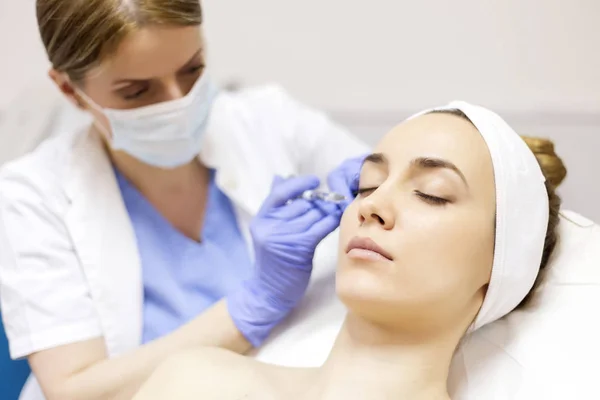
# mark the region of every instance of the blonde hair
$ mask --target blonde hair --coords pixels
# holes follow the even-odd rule
[[[558,187],[564,180],[567,174],[567,170],[560,157],[555,152],[554,145],[552,141],[545,139],[534,137],[521,136],[523,139],[534,154],[546,178],[554,187]]]
[[[66,73],[74,82],[82,82],[87,72],[112,55],[127,35],[146,26],[153,25],[180,26],[196,26],[202,24],[202,12],[200,0],[37,0],[36,9],[39,31],[49,59],[54,69]]]

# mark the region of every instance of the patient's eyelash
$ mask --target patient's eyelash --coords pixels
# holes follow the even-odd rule
[[[377,189],[377,187],[369,187],[365,188],[359,188],[354,194],[355,197],[359,195],[369,194]]]
[[[450,201],[446,199],[439,197],[430,195],[419,191],[414,192],[424,201],[430,204],[435,205],[439,205],[439,206],[448,204]],[[371,193],[377,189],[377,187],[368,187],[366,188],[360,188],[354,193],[355,197],[361,195],[367,195]]]
[[[419,191],[415,191],[416,194],[424,201],[430,204],[435,205],[445,205],[449,203],[450,201],[446,199],[426,194]]]

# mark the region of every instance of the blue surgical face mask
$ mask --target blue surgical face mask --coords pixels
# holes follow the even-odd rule
[[[123,151],[147,164],[165,169],[178,167],[191,161],[199,154],[206,130],[210,112],[217,90],[210,80],[206,70],[185,97],[175,100],[129,110],[103,109],[81,92],[80,95],[96,110],[103,113],[109,121],[111,134],[107,128],[96,122],[96,126],[110,139],[110,144],[113,149]]]

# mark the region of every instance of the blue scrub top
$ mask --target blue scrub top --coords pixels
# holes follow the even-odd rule
[[[135,232],[141,260],[144,293],[143,312],[143,336],[142,343],[146,343],[171,332],[200,314],[239,286],[243,280],[249,277],[251,270],[251,262],[246,244],[238,227],[237,220],[230,200],[215,184],[214,171],[211,171],[208,198],[200,243],[188,238],[172,226],[123,175],[115,171],[122,195]]]

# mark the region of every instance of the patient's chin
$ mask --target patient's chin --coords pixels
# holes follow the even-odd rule
[[[437,296],[430,296],[418,288],[409,288],[387,276],[365,269],[340,267],[336,279],[336,291],[338,296],[350,313],[372,323],[397,331],[410,334],[418,334],[430,332],[438,329],[440,323],[447,320],[446,310],[440,303],[448,303]]]
[[[368,298],[380,296],[383,286],[382,277],[375,274],[368,270],[364,269],[348,268],[341,265],[336,274],[336,291],[338,296],[343,300],[343,298]]]
[[[336,277],[336,292],[343,304],[347,307],[349,311],[370,319],[369,316],[375,316],[382,310],[386,309],[393,304],[393,293],[389,293],[389,282],[384,282],[381,275],[372,273],[368,270],[356,269],[340,269]]]

